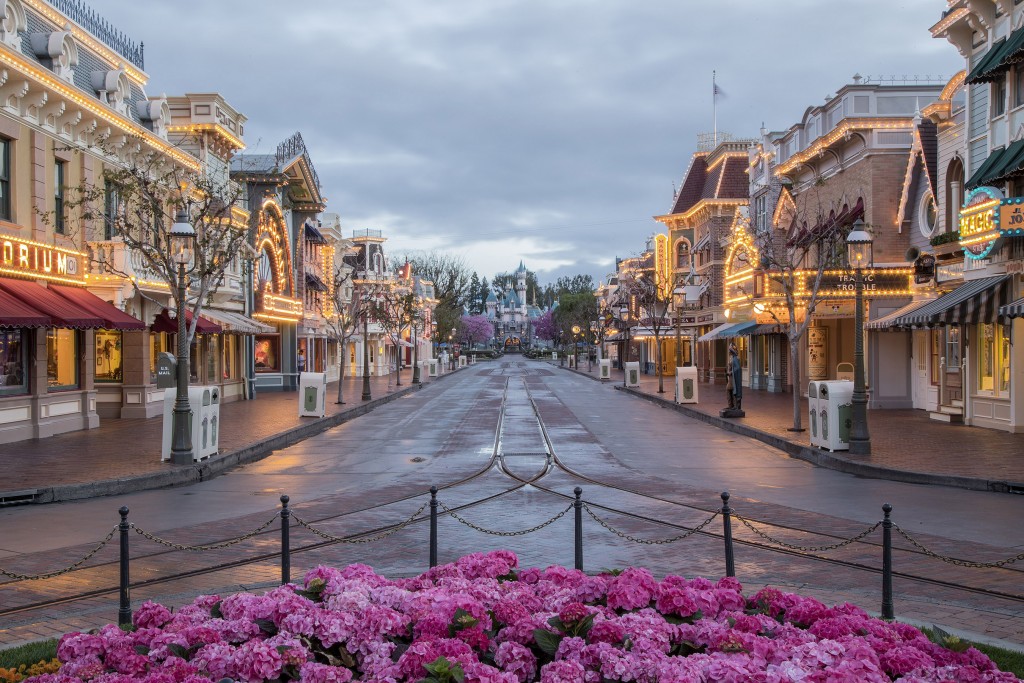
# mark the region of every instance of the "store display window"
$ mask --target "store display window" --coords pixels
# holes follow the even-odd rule
[[[47,331],[47,374],[48,390],[53,391],[75,389],[79,388],[79,369],[78,334],[76,330],[63,328],[52,328]]]
[[[0,384],[0,396],[24,394],[28,392],[28,371],[25,351],[27,346],[26,340],[27,334],[24,330],[14,329],[0,329]]]
[[[257,335],[255,338],[255,352],[254,356],[255,364],[255,371],[258,373],[281,372],[280,343],[280,337],[277,335]]]
[[[95,378],[97,382],[105,382],[114,383],[123,381],[122,354],[122,332],[115,330],[108,330],[100,329],[95,332]]]

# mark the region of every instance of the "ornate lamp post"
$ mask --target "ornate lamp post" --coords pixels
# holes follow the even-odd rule
[[[412,384],[421,384],[420,372],[420,368],[418,364],[418,349],[417,326],[419,311],[422,301],[420,297],[416,297],[416,308],[413,313],[412,318],[412,331],[411,340],[413,344],[413,365]]]
[[[194,228],[189,222],[187,212],[183,209],[179,209],[169,235],[172,258],[178,265],[178,288],[176,302],[178,328],[177,339],[177,357],[176,398],[172,415],[172,432],[171,459],[174,464],[183,465],[191,464],[193,460],[191,429],[191,412],[188,399],[189,357],[188,353],[185,305],[187,287],[186,282],[186,274],[193,257],[196,235]]]
[[[622,324],[625,332],[625,338],[622,356],[620,363],[624,375],[623,384],[624,388],[627,383],[627,375],[625,365],[628,361],[629,353],[630,331],[628,318],[629,316],[629,308],[626,304],[619,308],[620,318]]]
[[[683,287],[676,287],[673,291],[673,303],[675,310],[675,327],[676,349],[676,367],[682,367],[681,321],[682,319],[682,311],[686,301],[685,291]]]
[[[370,384],[368,321],[369,317],[369,307],[368,303],[369,295],[369,288],[366,282],[368,276],[368,272],[364,272],[364,280],[361,287],[363,322],[363,379],[361,400],[368,401],[372,399]]]
[[[864,222],[858,218],[847,238],[847,253],[849,265],[854,268],[856,293],[855,312],[854,390],[852,395],[850,445],[849,452],[853,455],[870,455],[871,447],[867,421],[867,399],[865,378],[863,341],[864,333],[863,290],[864,286],[863,269],[872,265],[873,261],[872,236],[864,229]]]

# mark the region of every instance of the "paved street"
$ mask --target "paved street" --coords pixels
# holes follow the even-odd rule
[[[27,573],[54,570],[84,555],[115,525],[117,508],[126,504],[137,527],[179,543],[195,544],[228,539],[258,527],[273,518],[280,494],[289,494],[295,514],[321,531],[340,536],[402,522],[427,502],[426,489],[476,477],[440,492],[440,501],[452,507],[516,489],[459,513],[468,521],[493,530],[513,531],[536,525],[564,510],[574,486],[581,485],[590,511],[620,533],[648,540],[664,540],[702,522],[722,504],[718,494],[729,489],[734,510],[757,528],[793,545],[825,545],[853,536],[880,519],[882,502],[894,505],[894,521],[916,539],[943,555],[990,563],[1017,554],[1024,545],[1024,531],[1016,522],[1024,511],[1024,498],[1015,495],[865,478],[812,465],[768,445],[642,399],[657,390],[646,377],[640,397],[553,364],[507,357],[472,367],[398,396],[364,415],[215,478],[192,485],[71,502],[3,509],[2,568]],[[959,568],[913,552],[902,538],[897,538],[896,589],[896,616],[1013,643],[1024,644],[1024,625],[1019,599],[998,597],[992,592],[1020,595],[1020,571]],[[879,531],[866,542],[819,554],[843,565],[766,550],[751,530],[734,520],[738,576],[750,590],[772,582],[832,602],[849,600],[878,611],[881,579],[873,569],[880,565]],[[587,514],[584,520],[586,570],[644,564],[657,573],[722,576],[722,539],[701,534],[670,544],[637,544],[610,533]],[[488,468],[503,402],[516,392],[532,398],[560,464],[532,486],[519,487],[499,469]],[[293,578],[317,563],[365,562],[389,574],[415,574],[427,566],[426,526],[419,521],[387,538],[360,545],[313,545],[321,538],[293,527],[293,564]],[[571,514],[534,534],[509,537],[486,536],[446,516],[440,520],[440,561],[498,546],[515,550],[525,565],[573,564]],[[263,534],[230,548],[193,553],[165,550],[132,533],[132,581],[139,582],[277,552],[280,538],[276,522]],[[116,593],[6,615],[0,643],[14,643],[106,622],[116,617]],[[222,592],[268,585],[279,576],[276,557],[133,589],[135,603],[152,596],[176,605],[205,590]],[[0,610],[116,586],[115,549],[108,545],[79,572],[43,582],[14,582],[0,588]],[[890,458],[887,433],[900,433],[900,419],[887,423],[885,413],[871,413],[877,460],[894,468],[899,449]],[[525,432],[496,439],[512,472],[537,472],[545,458],[511,450]],[[764,402],[752,395],[745,404],[750,423],[769,433],[774,425]],[[990,439],[1018,438],[962,427],[952,428],[986,447]],[[711,397],[698,409],[718,413]],[[958,590],[953,584],[968,584],[986,592]],[[721,520],[713,520],[707,530],[720,534]],[[225,431],[232,413],[230,405],[225,406]],[[932,427],[909,420],[914,430]]]

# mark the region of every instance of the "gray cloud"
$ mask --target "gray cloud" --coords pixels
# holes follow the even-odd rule
[[[727,95],[719,102],[718,127],[738,137],[754,135],[762,122],[774,130],[791,126],[808,106],[819,104],[855,74],[950,75],[963,66],[954,48],[927,33],[946,4],[936,0],[830,2],[730,0],[703,5],[675,0],[619,1],[551,0],[318,1],[298,3],[180,0],[90,0],[99,13],[146,45],[149,94],[218,91],[250,118],[245,136],[250,151],[266,152],[297,129],[304,135],[333,210],[347,228],[385,228],[391,252],[427,247],[457,250],[484,276],[514,268],[521,258],[546,281],[583,271],[603,279],[615,257],[637,253],[659,225],[650,217],[666,212],[695,147],[697,133],[712,128],[711,70]]]

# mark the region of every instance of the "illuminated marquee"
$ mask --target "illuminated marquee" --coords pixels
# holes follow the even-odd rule
[[[985,258],[996,246],[1002,234],[999,229],[1000,215],[1004,200],[1002,193],[997,188],[987,187],[979,187],[969,193],[961,210],[959,219],[960,243],[966,257],[977,260]],[[1012,220],[1012,215],[1007,215],[1007,221]]]
[[[669,243],[668,236],[663,234],[654,235],[655,279],[660,295],[664,298],[670,296],[672,288],[671,265],[669,255]]]
[[[85,254],[75,251],[37,242],[4,236],[0,238],[0,273],[21,276],[27,276],[59,282],[83,285],[85,280],[84,264]]]

